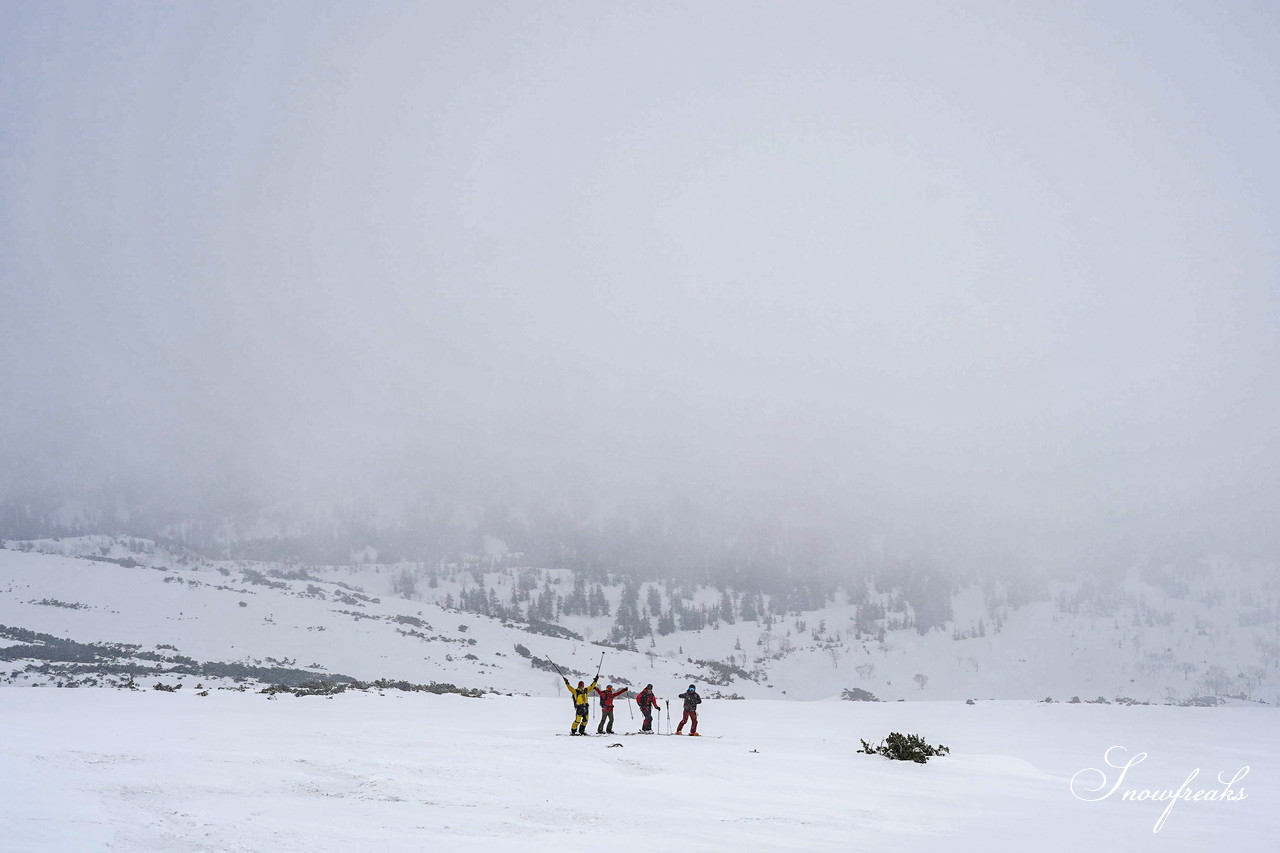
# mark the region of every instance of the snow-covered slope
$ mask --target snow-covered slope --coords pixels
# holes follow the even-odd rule
[[[910,609],[895,592],[862,591],[856,603],[846,591],[817,610],[742,618],[746,597],[705,588],[677,592],[651,584],[640,587],[641,613],[651,617],[671,610],[675,595],[687,596],[688,606],[716,610],[727,596],[739,616],[697,630],[653,631],[622,643],[634,651],[595,644],[615,635],[623,585],[599,585],[610,615],[554,612],[554,624],[491,617],[457,608],[478,598],[503,604],[571,596],[576,579],[569,571],[494,565],[320,567],[210,560],[137,539],[85,538],[8,544],[0,553],[0,649],[10,647],[0,675],[14,683],[66,681],[93,672],[84,648],[22,656],[12,646],[46,647],[51,639],[128,645],[111,650],[112,661],[162,673],[207,663],[307,671],[316,675],[449,683],[460,687],[553,696],[563,688],[552,661],[575,677],[593,675],[604,653],[603,679],[637,686],[650,682],[669,693],[694,680],[710,695],[804,699],[831,697],[854,687],[886,700],[1074,697],[1177,702],[1208,694],[1274,702],[1280,694],[1280,591],[1273,582],[1250,583],[1222,565],[1185,577],[1164,569],[1098,589],[1089,582],[1061,584],[1033,600],[1018,600],[996,588],[963,588],[950,599],[951,619],[922,634],[910,625]]]
[[[1118,595],[1109,613],[1085,612],[1066,597],[999,609],[999,625],[976,629],[989,603],[972,589],[955,597],[949,630],[919,631],[890,624],[892,607],[868,637],[866,601],[829,603],[820,610],[643,637],[633,652],[592,643],[611,633],[612,617],[571,614],[554,626],[498,619],[443,606],[470,588],[517,599],[520,571],[388,566],[314,567],[213,561],[142,542],[91,537],[0,549],[0,849],[14,853],[106,851],[416,851],[444,844],[463,850],[562,850],[568,838],[613,839],[656,849],[759,851],[876,849],[905,851],[1269,849],[1280,825],[1272,804],[1280,792],[1280,746],[1274,708],[1240,699],[1212,708],[1034,702],[1042,693],[1152,697],[1166,681],[1203,682],[1202,673],[1246,667],[1244,654],[1265,655],[1276,626],[1264,619],[1227,620],[1235,591],[1179,612],[1181,597],[1167,596],[1157,619],[1147,590]],[[572,710],[548,661],[590,675],[604,654],[604,680],[654,685],[668,699],[695,678],[707,700],[701,708],[700,737],[628,736],[640,722],[629,702],[618,707],[616,737],[565,738]],[[897,730],[952,751],[921,766],[857,753],[861,738],[874,743]],[[259,692],[265,682],[293,684],[321,678],[392,679],[406,683],[315,697]],[[765,701],[836,696],[852,686],[897,702]],[[552,590],[574,586],[568,573],[536,570]],[[405,687],[464,688],[474,695],[427,695]],[[688,593],[698,607],[724,593],[702,588]],[[1254,615],[1268,608],[1265,589],[1251,591]],[[616,612],[622,591],[610,586],[601,593]],[[66,689],[109,684],[133,690]]]
[[[103,642],[138,647],[138,654],[119,657],[164,672],[181,666],[183,659],[257,667],[310,670],[318,676],[344,675],[363,680],[386,678],[416,682],[446,682],[472,688],[554,694],[561,681],[554,673],[536,668],[515,650],[516,643],[572,672],[595,671],[602,649],[583,642],[526,633],[482,616],[447,611],[437,606],[367,595],[354,587],[315,579],[288,580],[271,577],[252,567],[190,565],[163,569],[33,553],[0,551],[0,625],[87,644]],[[610,650],[607,671],[639,672],[642,656]],[[48,677],[23,671],[30,659],[10,661],[9,676],[19,681],[48,681]],[[11,632],[4,645],[17,645],[21,637]],[[613,662],[620,657],[634,658],[623,668]],[[56,662],[64,671],[78,660]],[[86,675],[96,669],[84,662]]]

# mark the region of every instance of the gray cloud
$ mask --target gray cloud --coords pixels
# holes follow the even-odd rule
[[[101,492],[128,478],[177,494],[214,487],[274,501],[424,489],[486,497],[574,494],[755,501],[946,548],[967,540],[1035,550],[1116,538],[1195,535],[1218,545],[1266,540],[1277,497],[1277,119],[1276,13],[1244,3],[1208,9],[1078,6],[1061,10],[881,4],[674,8],[299,4],[105,5],[6,4],[0,41],[0,215],[2,456],[13,490],[37,480],[56,493]]]

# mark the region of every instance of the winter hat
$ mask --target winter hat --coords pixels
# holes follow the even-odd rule
[[[645,689],[647,690],[651,690],[653,689],[653,685],[651,684],[647,684]]]
[[[692,684],[687,688],[691,691],[695,690],[695,685]]]
[[[584,681],[580,680],[578,683],[578,686],[581,687],[585,686],[585,685]]]

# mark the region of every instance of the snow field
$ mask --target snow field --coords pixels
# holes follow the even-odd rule
[[[207,696],[81,689],[9,689],[0,691],[0,848],[9,853],[105,851],[378,851],[382,853],[439,848],[468,851],[561,850],[570,839],[603,839],[660,850],[737,851],[804,850],[1000,851],[1271,849],[1276,831],[1280,743],[1274,709],[1254,707],[1191,708],[1045,705],[1031,702],[897,703],[710,701],[702,705],[701,729],[723,738],[626,737],[640,726],[620,703],[615,737],[564,738],[573,711],[567,699],[355,694],[324,698],[214,692]],[[1220,788],[1215,777],[1249,765],[1249,774],[1236,786],[1248,795],[1238,801],[1178,802],[1159,834],[1152,830],[1166,803],[1122,801],[1123,789],[1176,789],[1193,769],[1201,771],[1192,788]],[[1070,778],[1085,768],[1105,768],[1103,753],[1116,744],[1149,757],[1129,770],[1120,792],[1098,803],[1073,797]],[[953,753],[920,766],[856,753],[861,736],[875,743],[891,731],[919,734]]]

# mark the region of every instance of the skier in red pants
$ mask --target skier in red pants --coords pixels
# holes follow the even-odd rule
[[[675,733],[679,735],[683,734],[682,730],[686,722],[691,722],[690,736],[698,736],[697,727],[697,707],[702,701],[695,689],[695,685],[690,684],[686,692],[680,695],[684,703],[684,713]]]

